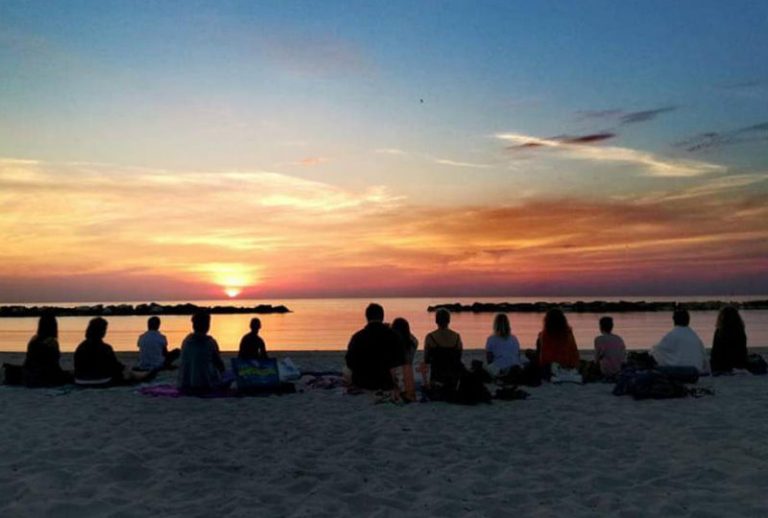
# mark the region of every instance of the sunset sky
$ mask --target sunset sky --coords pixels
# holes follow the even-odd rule
[[[768,294],[768,2],[680,1],[363,1],[259,2],[0,1],[0,301],[170,300],[226,297],[224,290],[255,298],[335,296],[497,296]]]

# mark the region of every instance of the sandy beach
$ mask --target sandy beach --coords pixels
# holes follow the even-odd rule
[[[660,401],[639,401],[611,395],[611,385],[546,385],[530,389],[530,399],[467,408],[443,403],[376,404],[369,395],[349,396],[338,390],[310,390],[292,395],[228,399],[154,398],[138,394],[135,388],[79,390],[0,388],[3,434],[0,461],[0,517],[22,517],[399,516],[760,516],[768,513],[768,377],[746,376],[702,379],[698,385],[715,389],[716,396]],[[292,360],[305,369],[334,369],[341,363],[342,353],[290,353]],[[2,361],[22,361],[23,354],[3,354]],[[173,374],[165,374],[155,382],[171,381]]]

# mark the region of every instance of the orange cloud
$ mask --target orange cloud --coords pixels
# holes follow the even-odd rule
[[[679,286],[700,290],[765,289],[768,252],[766,175],[756,174],[706,179],[686,188],[611,200],[565,197],[556,199],[534,198],[506,206],[438,206],[410,201],[378,185],[356,192],[272,172],[171,172],[81,164],[60,165],[0,160],[0,231],[5,245],[0,253],[0,292],[6,300],[37,298],[58,299],[192,298],[220,296],[222,287],[242,288],[244,296],[262,297],[343,295],[508,294],[663,290]]]

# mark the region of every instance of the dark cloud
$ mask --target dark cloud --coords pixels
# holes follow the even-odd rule
[[[588,110],[577,111],[578,118],[585,119],[614,120],[623,125],[645,122],[652,120],[662,114],[677,110],[677,106],[665,106],[654,109],[630,112],[620,109]]]
[[[617,135],[615,133],[607,132],[596,133],[576,136],[565,136],[559,139],[562,143],[569,144],[589,144],[604,141],[615,137]]]
[[[581,135],[560,135],[544,139],[542,140],[571,145],[581,145],[597,143],[616,137],[616,133],[606,132],[593,133]],[[544,147],[548,144],[534,141],[518,145],[509,146],[505,149],[512,150],[520,150]]]
[[[581,110],[576,112],[579,118],[586,119],[611,119],[616,118],[622,116],[625,112],[619,109],[606,109],[602,110]]]
[[[762,141],[768,140],[768,122],[764,122],[728,131],[722,132],[704,132],[679,142],[674,146],[684,148],[688,151],[693,152],[717,147],[721,147],[744,143]]]
[[[619,119],[621,124],[631,124],[649,121],[654,119],[660,115],[666,113],[677,110],[677,106],[668,106],[655,109],[624,113]]]

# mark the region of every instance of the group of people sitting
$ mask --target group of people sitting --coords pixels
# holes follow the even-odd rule
[[[160,370],[176,370],[174,363],[179,359],[178,376],[178,388],[192,393],[209,391],[223,386],[225,367],[216,340],[208,334],[211,320],[208,312],[198,312],[191,317],[193,331],[185,337],[179,349],[168,350],[168,340],[160,331],[161,319],[155,315],[147,320],[147,331],[140,335],[137,343],[139,355],[137,364],[131,369],[119,361],[111,345],[105,342],[108,326],[107,320],[101,317],[90,319],[85,334],[85,340],[78,345],[74,354],[74,373],[60,367],[60,355],[57,318],[51,313],[45,313],[39,318],[37,332],[29,342],[24,363],[20,370],[19,383],[32,387],[48,387],[74,383],[81,386],[104,387],[131,384],[151,380]],[[256,359],[267,358],[265,341],[258,335],[262,324],[258,318],[252,318],[250,324],[250,332],[242,336],[238,356],[242,359]]]
[[[528,379],[549,379],[553,374],[553,368],[569,370],[581,373],[596,372],[598,377],[607,380],[615,380],[627,360],[627,349],[622,338],[613,332],[614,322],[610,316],[599,318],[600,334],[594,338],[594,361],[586,362],[581,359],[573,332],[564,313],[558,309],[551,309],[546,313],[533,350],[522,352],[516,336],[512,333],[508,317],[505,313],[496,314],[493,323],[493,334],[488,337],[485,345],[486,363],[481,367],[492,378],[505,378],[517,381]],[[409,399],[414,397],[413,384],[413,357],[419,341],[411,334],[408,321],[397,317],[390,326],[384,323],[384,310],[379,304],[370,304],[366,310],[367,325],[351,338],[346,355],[346,367],[350,382],[363,389],[393,390],[393,397]],[[719,312],[710,358],[708,358],[702,341],[690,326],[690,315],[686,309],[676,309],[673,314],[674,327],[650,351],[651,361],[661,367],[693,367],[701,374],[719,374],[747,368],[748,356],[744,324],[736,307],[726,306]],[[425,336],[423,362],[415,368],[422,373],[424,387],[452,390],[467,370],[461,361],[463,347],[461,336],[450,328],[451,314],[442,308],[435,312],[436,329]]]
[[[23,383],[30,387],[52,386],[73,383],[84,386],[101,387],[128,384],[150,380],[160,370],[177,368],[174,364],[178,359],[178,389],[191,393],[201,393],[217,389],[232,381],[224,376],[225,368],[216,340],[209,334],[211,318],[208,312],[198,312],[191,317],[192,332],[185,337],[180,348],[169,351],[167,339],[160,331],[161,320],[155,316],[148,319],[147,331],[138,338],[139,359],[136,366],[129,368],[119,361],[112,348],[105,340],[109,323],[102,317],[93,318],[88,324],[83,342],[78,345],[74,355],[74,372],[63,370],[59,362],[58,325],[54,314],[43,314],[39,319],[37,332],[29,342],[25,362],[21,368]],[[593,370],[605,379],[615,379],[627,359],[626,347],[621,337],[613,333],[613,318],[606,316],[599,320],[600,333],[594,340],[594,362],[581,361],[574,335],[564,313],[556,308],[546,313],[534,350],[522,352],[506,314],[500,313],[493,319],[493,332],[485,344],[486,362],[481,368],[490,378],[526,379],[546,379],[553,375],[553,368],[584,371]],[[419,340],[412,334],[408,320],[397,318],[390,324],[385,323],[383,306],[372,303],[365,310],[367,325],[351,337],[345,356],[345,373],[352,386],[362,389],[391,391],[394,398],[415,399],[414,362]],[[722,309],[718,317],[710,359],[706,354],[703,342],[689,326],[690,316],[686,310],[678,309],[673,313],[674,328],[651,349],[650,355],[658,366],[684,366],[696,368],[701,374],[726,372],[747,367],[747,340],[743,321],[736,307],[728,306]],[[440,308],[435,315],[436,328],[425,336],[422,362],[415,368],[421,373],[424,387],[431,390],[453,389],[467,371],[462,362],[463,344],[460,334],[450,328],[451,313]],[[267,358],[266,344],[259,334],[261,323],[257,317],[250,321],[250,332],[242,337],[237,357],[246,360]]]

